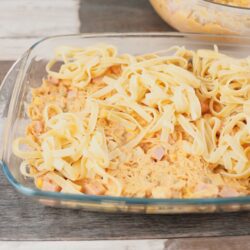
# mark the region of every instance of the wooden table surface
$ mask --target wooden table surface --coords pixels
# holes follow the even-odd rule
[[[45,207],[36,203],[32,200],[16,192],[7,182],[0,170],[0,240],[81,240],[124,239],[165,239],[181,237],[218,236],[241,236],[250,234],[250,212],[215,214],[160,215],[111,214],[107,214]],[[36,40],[45,35],[84,32],[116,32],[139,31],[163,31],[172,30],[153,11],[147,0],[92,0],[79,1],[75,0],[56,0],[52,1],[46,0],[42,1],[16,0],[11,1],[1,0],[0,5],[1,12],[0,19],[0,81],[18,55],[19,55]],[[8,11],[18,17],[18,21],[9,15],[3,15]],[[12,28],[14,23],[17,28]],[[34,3],[33,8],[30,2]],[[227,241],[223,237],[223,242]],[[5,27],[6,23],[10,25]],[[248,236],[245,241],[249,240]]]

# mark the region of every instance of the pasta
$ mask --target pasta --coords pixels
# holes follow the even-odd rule
[[[44,190],[69,193],[139,197],[172,198],[221,197],[245,195],[249,194],[250,158],[250,104],[249,100],[250,90],[250,58],[238,59],[221,54],[216,46],[211,50],[202,49],[195,51],[189,50],[184,47],[175,47],[168,50],[142,55],[119,54],[113,45],[100,44],[84,48],[73,48],[64,46],[57,49],[55,58],[49,62],[46,68],[48,76],[39,87],[32,90],[32,99],[27,111],[31,121],[27,128],[26,135],[15,139],[13,146],[14,154],[24,160],[19,168],[24,176],[33,178],[37,187]],[[59,71],[54,71],[54,65],[60,63]]]

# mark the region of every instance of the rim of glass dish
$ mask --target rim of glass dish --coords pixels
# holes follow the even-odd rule
[[[171,205],[175,204],[182,205],[203,205],[214,204],[212,205],[221,204],[241,204],[250,203],[250,196],[246,196],[223,198],[147,198],[127,197],[105,196],[70,194],[65,193],[49,192],[40,190],[36,188],[32,188],[25,186],[18,182],[12,174],[7,165],[4,161],[0,161],[0,165],[2,165],[3,172],[10,183],[13,186],[20,192],[28,196],[48,198],[49,199],[78,201],[85,202],[89,201],[96,202],[114,202],[130,204],[137,204],[146,205],[153,204],[157,205],[158,204]],[[53,39],[67,37],[83,37],[87,38],[102,37],[186,37],[190,36],[207,37],[216,37],[218,38],[226,36],[224,35],[205,34],[193,33],[163,32],[143,32],[141,33],[117,33],[79,34],[57,35],[43,38],[35,43],[21,56],[19,60],[26,59],[25,62],[26,63],[31,51],[41,43],[48,40]],[[250,39],[250,36],[236,36],[228,35],[227,37],[244,39]],[[5,139],[2,147],[6,148],[7,141]],[[5,158],[5,150],[3,150],[2,158]],[[8,111],[7,120],[11,118]],[[6,135],[10,131],[7,128]],[[11,74],[10,70],[7,74]],[[13,102],[11,99],[12,103],[15,101],[15,97]],[[10,68],[13,69],[14,67]]]
[[[215,2],[214,2],[210,0],[201,0],[204,2],[208,3],[212,5],[217,6],[228,8],[234,9],[237,10],[242,10],[242,11],[246,10],[250,10],[250,7],[248,7],[236,6],[223,3]]]
[[[34,49],[40,44],[46,41],[47,41],[59,38],[67,38],[71,37],[73,38],[77,37],[88,38],[109,37],[163,37],[191,37],[196,36],[201,38],[205,37],[209,38],[222,38],[243,39],[250,39],[250,36],[246,34],[239,35],[235,35],[219,34],[204,33],[186,32],[177,32],[179,31],[171,32],[165,32],[159,31],[161,32],[115,32],[93,33],[87,33],[71,34],[55,35],[44,37],[39,40],[32,45],[24,53],[19,59],[23,59],[24,55],[28,57],[30,52]],[[208,1],[206,0],[201,0],[204,1]]]

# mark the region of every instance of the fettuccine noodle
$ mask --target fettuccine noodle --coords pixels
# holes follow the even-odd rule
[[[202,49],[194,51],[181,47],[175,47],[165,51],[142,55],[118,54],[114,46],[103,44],[85,48],[73,48],[64,46],[57,49],[55,58],[48,63],[47,68],[48,76],[40,87],[32,90],[32,101],[29,105],[27,112],[31,120],[24,137],[17,138],[12,145],[15,155],[23,159],[20,169],[23,175],[33,178],[37,187],[47,191],[52,191],[82,194],[168,198],[223,197],[245,195],[249,194],[250,154],[250,58],[238,59],[221,54],[216,46],[213,51]],[[56,64],[59,70],[54,70]]]

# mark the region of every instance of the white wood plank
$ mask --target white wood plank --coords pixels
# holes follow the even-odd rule
[[[50,249],[59,250],[81,250],[85,249],[90,250],[111,250],[109,249],[117,250],[115,249],[124,250],[134,250],[138,249],[149,250],[160,250],[164,249],[164,243],[167,240],[138,240],[140,241],[133,240],[123,241],[117,240],[119,241],[62,241],[58,242],[54,241],[54,242],[49,241],[41,242],[42,241],[34,242],[24,242],[20,241],[12,242],[0,242],[0,249],[3,250],[46,250]]]
[[[53,35],[79,33],[80,26],[79,11],[79,0],[42,0],[44,1],[36,0],[0,0],[0,46],[1,50],[0,55],[0,60],[16,60],[21,55],[34,43],[43,37]]]
[[[218,237],[196,238],[181,238],[165,239],[143,240],[105,240],[83,241],[0,241],[0,249],[3,250],[47,250],[51,249],[56,250],[81,250],[85,249],[90,250],[117,250],[115,249],[124,250],[184,250],[196,250],[200,249],[205,250],[219,249],[236,250],[249,249],[249,244],[250,236],[231,236],[229,237]]]
[[[20,56],[30,47],[37,41],[41,38],[36,37],[38,38],[11,38],[1,39],[0,37],[0,46],[1,50],[0,53],[0,60],[15,60]]]
[[[42,0],[44,1],[36,0],[0,0],[0,37],[36,37],[60,34],[71,33],[78,33],[79,31],[80,23],[78,15],[79,5],[79,0]]]

